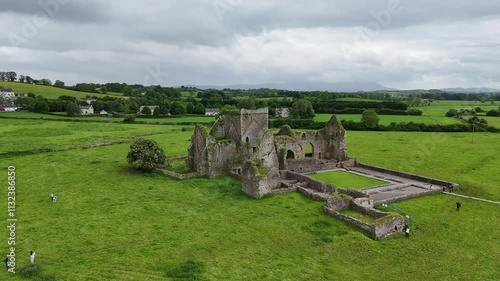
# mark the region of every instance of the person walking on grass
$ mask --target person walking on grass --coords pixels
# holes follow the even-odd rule
[[[461,203],[459,202],[456,203],[456,208],[457,212],[460,211],[461,205]]]
[[[32,251],[31,250],[30,257],[30,264],[34,264],[35,260],[35,257],[36,253]]]
[[[5,262],[5,264],[8,271],[9,268],[9,261],[8,257],[6,257]]]

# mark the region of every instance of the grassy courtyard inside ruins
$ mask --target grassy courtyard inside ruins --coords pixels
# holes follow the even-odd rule
[[[412,215],[416,228],[408,240],[399,234],[376,242],[354,226],[329,216],[322,211],[323,203],[313,201],[298,193],[270,196],[257,201],[244,194],[239,180],[227,177],[212,179],[203,178],[179,181],[157,174],[132,173],[125,159],[130,143],[83,149],[79,147],[98,143],[122,140],[129,141],[141,134],[156,133],[148,137],[159,142],[169,158],[186,155],[192,130],[182,130],[185,126],[163,126],[107,124],[91,124],[92,129],[81,123],[22,120],[0,120],[1,144],[2,162],[3,172],[9,164],[17,167],[17,207],[18,223],[16,248],[20,266],[28,262],[29,250],[37,251],[36,262],[42,265],[46,273],[62,280],[120,280],[174,280],[166,275],[187,269],[186,264],[197,264],[197,280],[400,280],[402,275],[417,280],[498,280],[500,263],[498,237],[499,205],[442,195],[428,196],[391,205]],[[416,173],[459,183],[462,187],[456,192],[499,201],[500,134],[473,134],[467,133],[447,134],[387,132],[352,132],[348,131],[349,155],[366,163]],[[72,150],[26,155],[13,153],[44,148],[68,148]],[[26,280],[1,271],[0,280]],[[50,192],[55,192],[58,197],[57,204],[50,203]],[[457,212],[454,205],[458,199],[462,204],[462,210]],[[7,238],[8,234],[5,226],[0,235]]]
[[[342,171],[332,171],[334,172],[319,173],[309,174],[308,176],[318,180],[322,181],[326,184],[334,184],[337,188],[354,189],[362,189],[382,185],[387,183],[387,182],[359,175]]]

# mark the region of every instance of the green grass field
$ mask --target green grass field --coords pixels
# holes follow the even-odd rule
[[[428,133],[406,132],[347,132],[349,156],[359,160],[359,161],[388,168],[419,174],[458,183],[460,184],[460,192],[467,195],[481,197],[493,200],[500,201],[500,174],[497,169],[500,165],[500,134],[484,133]]]
[[[412,215],[416,227],[409,239],[399,235],[377,241],[370,238],[361,230],[322,212],[323,203],[313,201],[297,193],[267,197],[261,200],[252,199],[241,192],[241,181],[227,177],[179,181],[157,174],[141,174],[132,172],[125,160],[130,143],[109,146],[22,156],[2,157],[1,168],[5,177],[8,166],[16,166],[16,213],[17,217],[16,242],[17,267],[28,263],[30,250],[37,251],[36,262],[58,280],[185,280],[171,276],[192,276],[192,280],[399,280],[403,277],[418,280],[500,280],[499,231],[500,209],[498,205],[463,199],[461,212],[454,211],[457,198],[446,195],[434,195],[391,205]],[[475,143],[471,144],[471,134],[442,134],[387,132],[348,132],[349,154],[367,163],[405,170],[458,182],[464,187],[459,192],[499,200],[498,178],[500,134],[475,134]],[[182,126],[165,126],[110,124],[90,124],[31,120],[0,120],[2,152],[19,151],[47,147],[71,147],[99,142],[133,138],[136,134],[148,132],[166,133],[147,137],[159,141],[168,158],[186,155],[192,132],[180,130]],[[0,280],[27,280],[2,270]],[[0,237],[4,237],[3,253],[7,254],[8,228],[1,227]],[[52,191],[58,196],[58,203],[51,203],[49,196]],[[0,217],[7,225],[4,211]]]
[[[419,109],[423,111],[423,116],[438,117],[444,117],[446,112],[451,109],[468,109],[472,110],[478,107],[485,111],[490,111],[488,110],[497,109],[500,105],[499,101],[492,105],[490,102],[482,103],[478,101],[477,102],[471,101],[435,101],[429,106],[425,106],[413,107]]]
[[[446,112],[451,109],[474,109],[479,106],[483,110],[488,111],[494,109],[498,109],[500,103],[496,102],[493,106],[490,102],[485,103],[469,101],[435,101],[429,106],[424,106],[414,107],[412,108],[423,110],[423,116],[409,116],[387,115],[379,115],[380,121],[379,123],[383,125],[389,125],[393,122],[399,123],[402,122],[410,123],[409,122],[429,124],[442,124],[444,125],[461,123],[463,121],[453,118],[445,117]],[[341,114],[337,115],[340,120],[352,120],[357,122],[361,121],[361,114]],[[315,120],[319,122],[327,122],[330,118],[332,114],[316,114]],[[486,117],[489,124],[498,128],[500,128],[500,118],[495,119],[495,117]]]
[[[383,181],[353,174],[351,173],[340,171],[333,172],[321,173],[311,174],[307,175],[318,180],[322,181],[327,184],[333,184],[337,187],[345,188],[360,189],[376,186],[382,185],[388,183]]]
[[[8,82],[0,82],[0,86],[7,88],[11,88],[17,93],[32,93],[36,95],[40,95],[46,98],[51,99],[56,99],[60,96],[65,95],[74,97],[79,98],[84,98],[88,96],[92,96],[103,97],[107,96],[114,97],[123,97],[122,95],[110,94],[107,95],[103,94],[88,93],[75,91],[64,89],[49,86],[26,84],[28,83]]]
[[[104,121],[108,121],[119,122],[123,121],[123,117],[113,117],[91,116],[80,116],[70,117],[65,113],[53,113],[49,114],[29,112],[1,112],[0,117],[10,118],[8,117],[17,118],[42,119],[57,119],[74,120],[97,121],[95,122]],[[172,117],[150,118],[142,118],[138,117],[135,122],[156,123],[206,123],[204,124],[215,122],[215,117],[211,116],[181,116],[177,117]]]
[[[409,116],[387,115],[379,115],[380,120],[379,124],[385,125],[389,125],[393,122],[399,123],[403,122],[410,123],[408,122],[431,124],[454,124],[459,123],[462,121],[453,118],[445,117],[441,117],[419,116]],[[361,120],[361,115],[351,114],[340,114],[336,116],[341,120],[350,120],[358,122],[362,121]],[[332,114],[316,114],[315,120],[319,122],[327,122],[331,118]]]

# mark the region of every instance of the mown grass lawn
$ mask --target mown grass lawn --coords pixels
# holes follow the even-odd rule
[[[354,174],[342,171],[335,171],[333,172],[311,174],[307,175],[318,180],[322,181],[327,184],[333,184],[337,187],[355,189],[361,189],[386,184],[387,182],[375,179]]]
[[[498,243],[500,215],[499,205],[461,199],[462,211],[454,211],[457,198],[445,195],[430,196],[398,203],[394,206],[412,215],[416,228],[409,239],[399,235],[377,241],[373,240],[360,230],[322,212],[323,203],[313,201],[297,193],[267,197],[261,200],[252,199],[242,192],[240,180],[227,177],[179,181],[157,174],[132,173],[125,159],[130,144],[3,158],[0,169],[6,173],[6,166],[16,166],[17,215],[16,250],[18,266],[28,263],[30,250],[37,251],[36,262],[58,280],[172,280],[166,273],[186,271],[201,280],[400,280],[402,276],[416,280],[499,280],[500,247]],[[408,148],[419,150],[419,143],[432,136],[427,134],[384,133],[386,137],[364,132],[347,132],[350,153],[371,164],[396,163],[411,159]],[[490,134],[478,135],[477,142],[484,144],[461,161],[439,166],[434,172],[423,164],[414,166],[417,173],[441,175],[447,179],[457,169],[476,164],[476,157],[469,157],[480,152],[479,158],[498,148]],[[169,158],[186,154],[191,132],[182,132],[178,126],[153,126],[169,133],[150,137],[159,142]],[[16,129],[31,129],[30,134],[41,134],[53,125],[55,132],[64,122],[36,122],[25,120],[15,124]],[[70,136],[92,132],[92,128],[67,127],[71,134],[53,137],[54,145],[74,145],[74,140]],[[459,147],[471,148],[460,138],[456,145],[437,145],[431,150],[437,159]],[[105,131],[116,132],[104,137],[111,141],[122,135],[123,124],[112,124]],[[493,177],[481,185],[480,190],[494,194],[497,180]],[[0,280],[27,280],[2,270]],[[18,134],[18,149],[34,148]],[[136,131],[150,131],[147,125],[132,125]],[[497,172],[498,165],[485,164],[482,168]],[[0,237],[9,237],[8,228],[1,227]],[[50,203],[51,191],[58,196],[58,203]],[[443,134],[438,137],[451,140],[455,134]],[[430,160],[429,166],[441,162]],[[5,211],[0,217],[6,223]],[[393,151],[380,152],[393,146]],[[461,183],[466,179],[455,177]]]

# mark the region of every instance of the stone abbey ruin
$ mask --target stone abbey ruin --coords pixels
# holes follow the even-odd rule
[[[294,132],[286,125],[275,135],[268,128],[268,108],[255,110],[244,110],[227,112],[219,118],[210,130],[200,124],[196,126],[186,158],[186,167],[195,172],[194,176],[206,176],[210,178],[229,175],[241,178],[243,192],[257,199],[270,194],[280,194],[298,191],[313,199],[325,201],[325,212],[363,228],[377,238],[400,232],[405,222],[401,215],[394,213],[386,213],[373,209],[374,205],[398,201],[443,191],[442,186],[455,188],[456,184],[406,173],[365,165],[347,157],[346,132],[336,116],[332,116],[323,129],[315,132]],[[361,190],[345,189],[310,178],[306,174],[339,170],[383,180],[386,184]],[[366,223],[355,218],[344,215],[341,211],[349,208],[376,219],[374,223]]]

